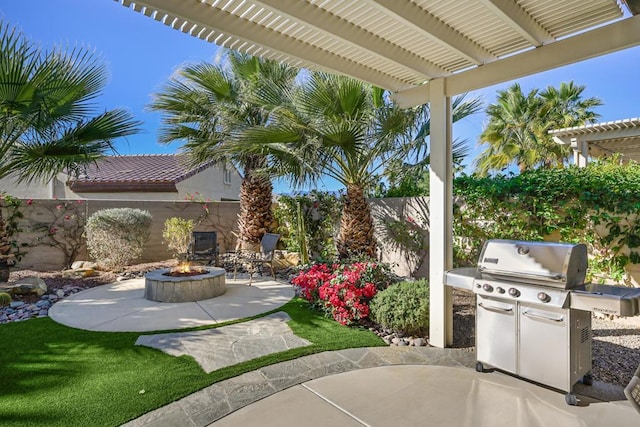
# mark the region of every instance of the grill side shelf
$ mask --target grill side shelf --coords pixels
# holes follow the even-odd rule
[[[474,279],[479,278],[479,274],[476,268],[470,267],[463,267],[446,271],[444,276],[445,285],[457,288],[473,291]]]
[[[628,288],[619,286],[592,284],[586,284],[581,286],[574,288],[570,294],[570,307],[578,310],[597,311],[608,314],[612,314],[620,316],[636,316],[640,314],[640,288]]]

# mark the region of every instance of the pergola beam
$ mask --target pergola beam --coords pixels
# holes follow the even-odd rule
[[[640,14],[640,0],[624,0],[629,10],[633,15],[637,15]]]
[[[253,53],[252,48],[265,48],[257,54],[264,56],[266,50],[277,53],[281,58],[285,57],[315,65],[317,68],[341,74],[349,75],[377,86],[393,90],[401,90],[409,86],[406,82],[369,67],[364,66],[355,62],[290,37],[284,36],[268,28],[264,27],[233,14],[219,9],[202,2],[185,2],[181,0],[143,0],[135,3],[136,11],[143,6],[157,11],[156,20],[162,20],[164,15],[177,18],[179,23],[171,26],[189,34],[193,25],[209,30],[204,33],[216,32],[225,35],[234,35],[234,38],[246,44],[246,46],[237,44],[226,46],[239,50]],[[179,27],[185,20],[190,24],[189,28]],[[199,38],[204,38],[210,41],[205,34],[201,34]],[[125,0],[123,4],[132,3]],[[170,21],[164,24],[171,25]]]
[[[259,0],[253,2],[260,4],[269,9],[276,10],[281,16],[290,18],[324,35],[337,40],[357,50],[363,50],[369,54],[389,61],[408,69],[417,74],[423,74],[424,80],[446,74],[446,70],[435,65],[407,50],[375,35],[310,3],[297,0]]]
[[[479,0],[483,5],[534,46],[538,46],[555,41],[554,37],[545,29],[528,15],[525,10],[512,0]]]
[[[453,29],[437,18],[411,2],[400,2],[396,0],[360,0],[366,1],[370,4],[385,11],[385,13],[393,17],[412,29],[430,39],[474,64],[479,65],[497,59],[495,55]]]
[[[640,15],[615,22],[605,26],[515,55],[466,71],[455,74],[447,78],[446,93],[448,97],[490,86],[596,57],[621,50],[640,45]],[[410,107],[429,102],[429,83],[395,93],[394,98],[401,107]]]

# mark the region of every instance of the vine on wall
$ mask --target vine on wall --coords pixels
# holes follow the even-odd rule
[[[27,231],[35,234],[29,246],[45,245],[55,248],[63,254],[65,267],[69,269],[80,253],[85,244],[85,237],[84,233],[87,216],[85,200],[62,200],[54,199],[50,202],[37,202],[31,199],[26,199],[25,204],[26,211],[39,209],[44,211],[36,215],[32,212],[27,215]]]
[[[495,238],[530,240],[557,240],[567,242],[587,244],[590,258],[587,280],[601,282],[608,279],[618,283],[629,283],[630,279],[624,267],[630,264],[640,264],[640,164],[621,165],[612,161],[604,163],[593,163],[584,168],[570,167],[559,169],[541,169],[527,172],[511,177],[500,176],[484,178],[470,177],[456,178],[453,191],[463,202],[456,205],[454,213],[455,256],[457,265],[474,265],[484,240]]]

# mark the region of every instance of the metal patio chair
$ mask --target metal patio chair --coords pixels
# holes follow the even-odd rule
[[[234,279],[236,279],[238,267],[241,265],[248,264],[249,280],[249,285],[252,285],[252,276],[255,270],[258,266],[262,267],[266,264],[269,265],[272,276],[275,280],[275,273],[273,265],[275,249],[280,238],[280,234],[265,233],[263,236],[260,243],[260,252],[236,251],[236,256],[234,264]],[[262,271],[260,268],[260,274],[262,277]]]
[[[639,366],[631,380],[627,386],[624,390],[625,395],[635,409],[640,413],[640,366]]]
[[[218,265],[218,254],[217,235],[216,231],[198,232],[193,231],[192,234],[191,242],[188,249],[187,256],[186,255],[187,261],[207,261],[207,265]]]

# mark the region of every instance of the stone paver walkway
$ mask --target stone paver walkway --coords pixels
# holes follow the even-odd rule
[[[304,382],[329,375],[378,366],[410,364],[415,365],[431,365],[467,367],[475,366],[475,353],[461,350],[426,347],[374,347],[343,350],[316,354],[272,365],[217,383],[177,401],[144,415],[124,425],[128,427],[205,426],[225,416],[238,409],[285,389]]]
[[[310,342],[295,335],[286,323],[290,318],[286,312],[278,312],[262,318],[209,330],[189,332],[143,335],[138,338],[135,344],[155,348],[173,356],[190,355],[197,361],[206,373],[270,354],[288,350],[294,348],[310,345]]]

